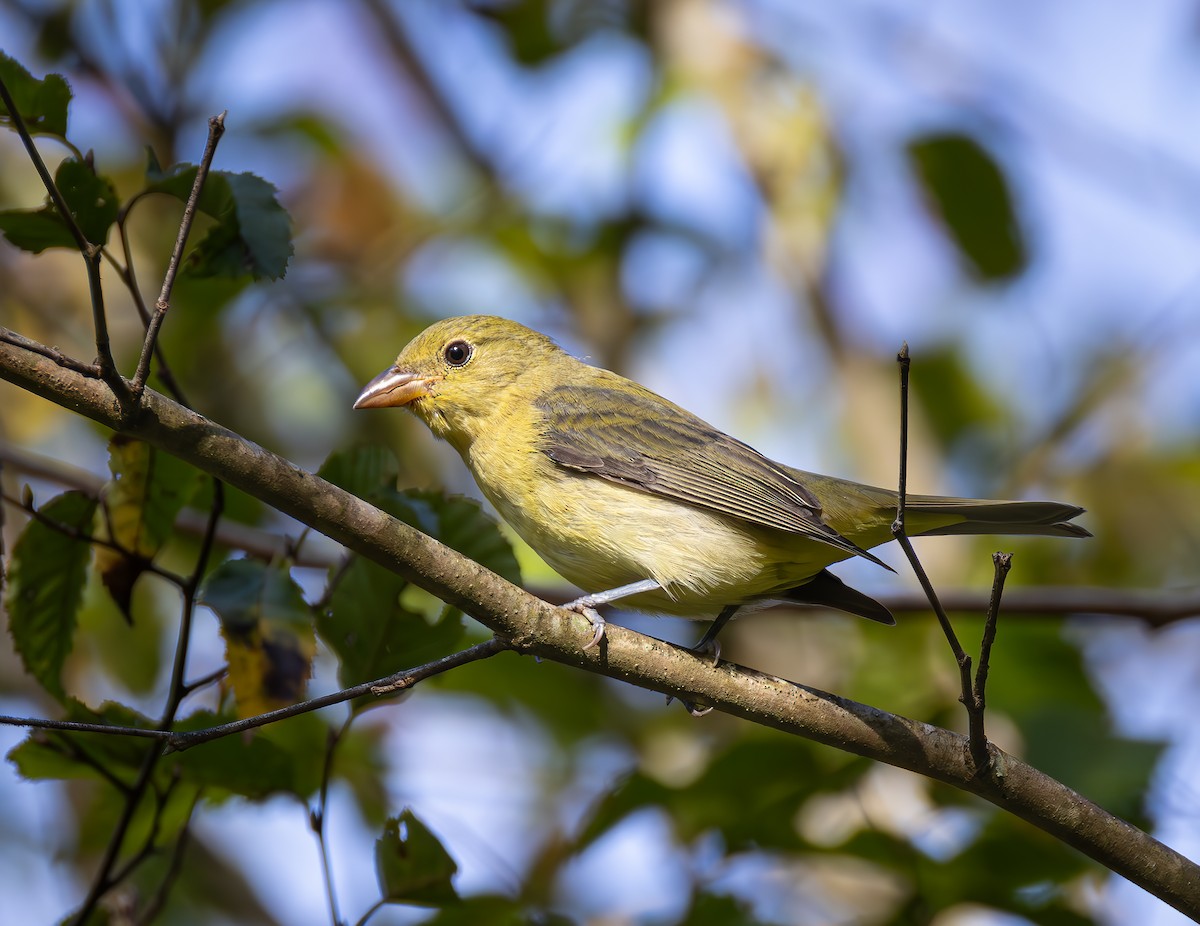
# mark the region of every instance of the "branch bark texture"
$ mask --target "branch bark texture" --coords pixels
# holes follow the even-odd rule
[[[26,347],[0,327],[0,378],[129,436],[139,438],[248,493],[467,612],[510,642],[513,649],[615,678],[927,776],[975,794],[1037,826],[1192,917],[1200,921],[1200,866],[1027,764],[989,744],[990,763],[978,774],[964,736],[824,692],[729,664],[718,666],[675,646],[611,624],[601,645],[583,650],[593,631],[586,619],[547,604],[445,546],[293,464],[147,388],[139,414],[123,419],[117,399],[106,382],[65,368]]]

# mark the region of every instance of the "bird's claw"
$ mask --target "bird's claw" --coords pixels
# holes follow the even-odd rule
[[[562,605],[562,608],[582,615],[591,623],[594,629],[593,638],[581,648],[585,651],[595,648],[603,639],[605,634],[606,622],[604,618],[595,608],[590,596],[585,596]]]
[[[711,664],[714,669],[720,665],[721,645],[719,640],[713,640],[698,644],[689,650],[697,656],[711,654]]]
[[[679,699],[681,704],[688,712],[692,717],[697,718],[703,717],[712,712],[715,708],[711,705],[706,707],[699,707],[696,703],[688,701],[685,699]],[[673,695],[668,694],[666,697],[666,704],[669,705],[676,699]]]

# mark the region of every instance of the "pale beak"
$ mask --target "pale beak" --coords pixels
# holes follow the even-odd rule
[[[393,367],[381,373],[369,382],[355,401],[353,407],[358,409],[393,407],[403,406],[428,394],[428,388],[436,378],[432,377],[422,377],[414,373],[402,371]]]

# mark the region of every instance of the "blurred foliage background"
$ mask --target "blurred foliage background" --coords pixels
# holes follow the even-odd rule
[[[432,319],[469,312],[502,313],[551,334],[571,350],[638,380],[793,466],[892,484],[898,433],[895,350],[907,339],[914,355],[913,490],[996,497],[1045,496],[1085,505],[1091,542],[1018,541],[1011,584],[1193,589],[1200,542],[1200,264],[1200,147],[1193,131],[1200,58],[1192,4],[920,5],[871,0],[815,6],[765,0],[430,0],[418,1],[0,1],[0,46],[36,73],[62,72],[74,90],[69,135],[127,199],[145,185],[148,146],[159,164],[198,160],[209,115],[230,110],[216,166],[266,177],[292,216],[296,252],[281,282],[181,278],[161,341],[176,377],[196,410],[313,470],[333,451],[377,443],[396,450],[399,487],[473,494],[466,470],[407,415],[350,413],[356,390]],[[378,898],[373,851],[385,819],[409,806],[455,861],[462,904],[438,911],[388,906],[371,923],[593,922],[598,923],[1175,923],[1182,918],[1029,827],[939,785],[718,715],[697,721],[652,695],[563,668],[506,655],[453,672],[357,720],[342,736],[329,788],[328,835],[342,914],[352,923]],[[1003,619],[991,676],[988,732],[1001,745],[1196,857],[1200,795],[1194,790],[1197,623],[1050,615]],[[329,730],[340,730],[346,711],[326,711],[277,743],[294,765],[285,783],[202,789],[165,923],[329,923],[318,850],[307,824]],[[835,615],[761,614],[730,628],[726,653],[733,660],[938,724],[961,727],[955,666],[933,621],[915,614],[889,630]],[[102,780],[60,780],[26,753],[0,772],[0,921],[55,922],[80,903],[112,825],[115,792]],[[165,694],[180,602],[150,576],[136,586],[128,624],[94,580],[89,586],[63,684],[92,708],[111,698],[153,715]],[[107,433],[14,387],[0,386],[5,493],[17,499],[28,482],[40,504],[68,484],[108,477]],[[94,355],[87,287],[77,253],[31,254],[0,244],[0,322],[83,360]],[[152,299],[174,240],[179,203],[160,197],[141,203],[129,226],[139,280]],[[919,543],[936,584],[986,588],[994,540],[956,537]],[[0,134],[0,208],[38,208],[45,195],[14,133]],[[7,646],[0,653],[0,710],[33,716],[57,711]],[[143,329],[128,297],[110,277],[106,296],[119,366],[133,370]],[[202,610],[194,630],[193,675],[217,669],[226,657],[215,617]],[[300,527],[231,492],[226,517],[299,538]],[[436,531],[461,523],[424,495],[389,502]],[[909,582],[853,562],[838,573],[878,595]],[[322,638],[311,691],[337,688],[340,650]],[[556,590],[560,582],[511,536],[526,586]],[[685,622],[628,616],[638,630],[690,643],[698,630]],[[291,570],[310,603],[323,599],[327,570]],[[197,540],[178,535],[163,556],[186,572]],[[437,615],[437,607],[408,589],[404,613]],[[304,539],[314,561],[335,557],[333,544]],[[959,634],[977,641],[981,621],[964,615]],[[6,550],[25,521],[7,511]],[[56,462],[16,461],[14,447]],[[6,750],[25,737],[4,727]]]

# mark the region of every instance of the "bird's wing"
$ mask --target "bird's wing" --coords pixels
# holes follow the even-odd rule
[[[756,525],[804,535],[883,565],[880,561],[822,521],[820,501],[804,484],[786,470],[746,444],[712,427],[693,415],[647,391],[601,385],[559,385],[546,393],[536,402],[546,421],[540,449],[560,466],[707,509]]]

